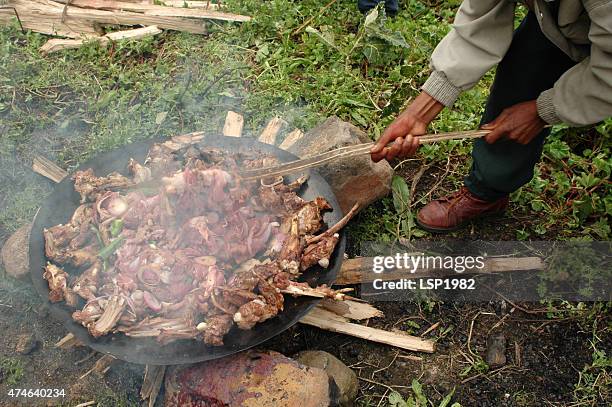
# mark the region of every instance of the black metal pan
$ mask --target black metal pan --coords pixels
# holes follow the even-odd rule
[[[110,334],[97,339],[92,337],[84,327],[72,320],[71,313],[74,311],[63,303],[48,303],[48,286],[42,275],[46,260],[44,246],[43,229],[68,221],[79,203],[79,196],[74,190],[72,180],[68,177],[59,183],[40,209],[34,220],[30,240],[29,258],[32,278],[35,288],[48,304],[52,315],[63,323],[67,329],[86,345],[101,353],[109,354],[126,361],[141,364],[164,365],[192,363],[218,358],[244,350],[262,343],[292,326],[317,303],[317,299],[300,297],[296,298],[286,297],[284,310],[279,315],[246,331],[234,327],[225,337],[223,346],[213,347],[196,340],[181,340],[162,346],[152,338],[132,338],[119,334]],[[92,168],[97,176],[103,176],[114,171],[127,175],[127,165],[130,157],[143,162],[148,150],[152,144],[153,140],[134,143],[100,155],[82,164],[79,169]],[[252,138],[206,137],[202,143],[209,146],[225,149],[232,152],[241,151],[247,152],[259,151],[272,154],[281,161],[286,162],[296,160],[296,156],[276,147],[259,142]],[[317,172],[310,171],[310,177],[301,194],[307,200],[321,195],[330,202],[334,210],[325,214],[324,219],[327,225],[335,224],[343,215],[336,199],[328,183]],[[345,247],[345,237],[341,233],[341,238],[331,259],[329,269],[325,270],[318,267],[309,270],[299,279],[313,285],[332,284],[341,265]]]

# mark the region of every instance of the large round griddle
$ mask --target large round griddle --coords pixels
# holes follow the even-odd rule
[[[112,355],[125,361],[141,364],[164,365],[192,363],[223,357],[255,346],[290,328],[317,303],[317,299],[302,297],[295,298],[286,296],[284,310],[276,317],[257,325],[251,330],[241,330],[234,326],[225,337],[223,346],[214,347],[197,340],[180,340],[162,346],[152,338],[131,338],[121,334],[110,334],[100,338],[93,338],[84,327],[72,320],[71,315],[74,310],[62,303],[49,303],[47,281],[42,277],[43,269],[47,261],[44,250],[43,229],[58,224],[68,222],[79,203],[80,197],[74,190],[72,180],[68,177],[59,183],[40,209],[34,220],[30,240],[29,258],[32,278],[35,288],[48,304],[51,314],[65,325],[81,342],[99,352]],[[130,144],[109,152],[101,154],[81,165],[79,169],[92,168],[97,176],[104,176],[114,171],[127,174],[127,164],[130,157],[142,162],[154,140]],[[224,149],[230,152],[246,151],[259,151],[272,154],[281,161],[291,161],[297,159],[293,154],[250,138],[208,137],[201,144]],[[307,201],[321,195],[332,205],[333,211],[325,213],[324,218],[327,225],[335,224],[342,216],[340,207],[328,183],[317,173],[311,171],[309,180],[300,193]],[[341,264],[345,247],[345,238],[343,234],[330,260],[330,267],[326,270],[316,266],[304,273],[300,280],[314,286],[322,284],[332,285]],[[295,177],[287,177],[290,182]]]

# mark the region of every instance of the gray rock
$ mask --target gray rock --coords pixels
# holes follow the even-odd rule
[[[40,343],[34,334],[30,333],[26,334],[18,335],[16,346],[15,348],[16,352],[22,355],[27,355],[31,353],[39,347]]]
[[[334,356],[324,351],[303,351],[294,356],[297,361],[304,365],[325,370],[329,376],[333,379],[339,389],[339,401],[341,406],[351,406],[357,396],[359,384],[356,374],[342,362]]]
[[[506,357],[505,353],[506,349],[506,337],[501,333],[496,334],[492,334],[487,340],[486,361],[489,366],[493,367],[497,367],[502,366],[506,364]]]
[[[28,253],[31,224],[28,224],[21,227],[12,235],[7,239],[0,252],[0,256],[2,260],[2,264],[7,274],[15,278],[26,278],[29,274],[29,264]]]
[[[316,169],[330,184],[344,213],[348,212],[356,202],[360,202],[362,208],[389,193],[393,171],[389,164],[385,160],[378,163],[373,163],[368,155],[334,161]],[[371,141],[364,132],[355,126],[336,117],[332,116],[325,121],[308,132],[290,147],[289,151],[303,158],[312,155],[329,151],[333,149]]]

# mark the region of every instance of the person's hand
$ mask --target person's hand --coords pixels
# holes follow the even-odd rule
[[[484,138],[487,143],[494,143],[503,137],[525,145],[532,141],[535,136],[540,133],[546,124],[544,120],[539,117],[535,100],[517,104],[503,110],[501,114],[493,121],[482,126],[482,129],[489,130],[493,130]]]
[[[427,127],[432,120],[437,116],[444,106],[439,102],[426,93],[422,92],[394,121],[384,132],[371,150],[371,158],[375,162],[385,159],[389,161],[397,157],[402,158],[408,157],[414,155],[419,145],[418,136],[425,134]],[[385,146],[393,141],[393,146],[387,147]]]

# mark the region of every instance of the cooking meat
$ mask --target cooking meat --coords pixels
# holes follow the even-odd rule
[[[71,316],[95,337],[116,333],[134,337],[154,337],[161,344],[184,339],[200,340],[209,345],[223,345],[223,337],[236,325],[240,329],[250,329],[256,324],[274,317],[284,310],[284,294],[342,298],[342,293],[323,287],[314,288],[296,281],[302,272],[313,266],[326,268],[339,238],[337,231],[324,232],[323,212],[333,209],[322,196],[306,202],[298,193],[308,178],[301,177],[287,185],[282,178],[245,182],[235,175],[240,168],[253,168],[278,163],[275,158],[256,153],[231,153],[218,149],[193,144],[188,140],[173,140],[152,146],[143,165],[132,159],[128,164],[129,178],[117,173],[99,177],[90,169],[74,174],[75,190],[81,195],[82,205],[77,208],[68,223],[57,225],[44,230],[46,256],[50,261],[43,275],[49,285],[51,302],[64,301],[75,309]],[[76,310],[79,301],[86,304]]]

